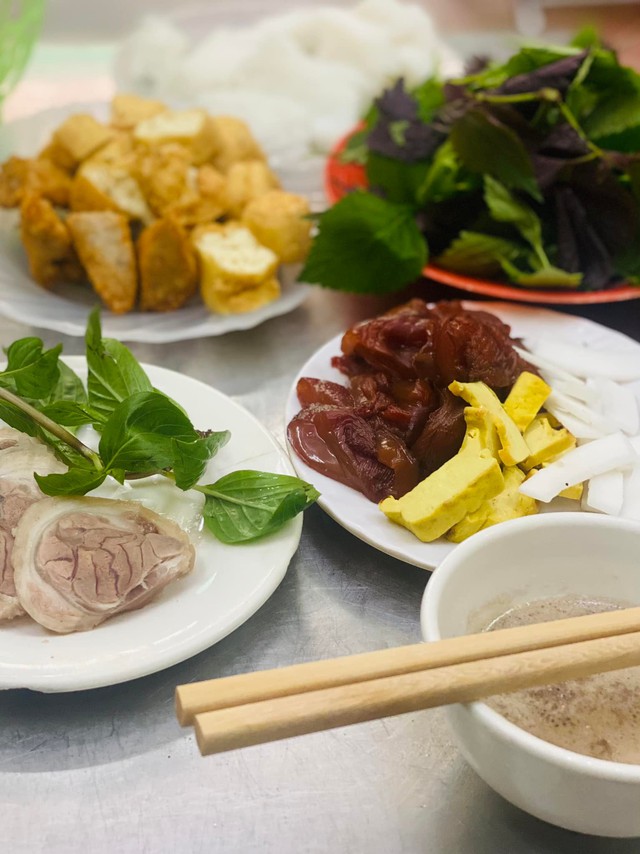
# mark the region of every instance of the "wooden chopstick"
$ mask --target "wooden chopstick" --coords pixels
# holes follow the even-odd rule
[[[640,631],[473,661],[302,693],[201,713],[195,716],[195,730],[200,752],[204,755],[271,741],[452,703],[473,701],[490,695],[572,679],[640,664]],[[448,643],[442,640],[432,646]]]
[[[181,725],[191,725],[197,714],[295,694],[314,691],[434,668],[465,663],[496,656],[502,656],[640,630],[640,607],[636,607],[491,632],[460,636],[436,643],[421,643],[372,652],[181,685],[176,688],[176,714]]]

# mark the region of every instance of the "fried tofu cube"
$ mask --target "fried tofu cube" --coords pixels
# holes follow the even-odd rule
[[[133,173],[137,179],[148,205],[157,216],[163,216],[171,205],[175,205],[188,189],[188,178],[191,165],[191,155],[185,147],[179,144],[169,143],[150,149],[144,148],[138,152],[133,169]]]
[[[201,282],[227,280],[238,285],[237,290],[260,284],[274,275],[278,265],[278,258],[273,252],[259,243],[248,229],[234,223],[230,223],[221,227],[204,229],[195,236],[195,246],[201,262]]]
[[[166,110],[137,124],[134,130],[134,140],[139,144],[150,148],[168,143],[177,143],[183,146],[189,151],[193,164],[199,165],[209,160],[219,148],[219,138],[211,117],[203,109],[190,109],[186,110]]]
[[[73,211],[97,211],[112,210],[123,214],[133,220],[148,223],[153,219],[153,215],[146,202],[139,185],[126,166],[116,163],[95,162],[84,164],[75,175],[71,187],[69,204]]]
[[[111,126],[122,129],[132,129],[139,123],[167,110],[167,106],[160,101],[139,96],[134,94],[124,93],[118,93],[111,100]]]
[[[311,222],[305,218],[310,212],[308,201],[304,197],[280,190],[271,190],[248,203],[243,212],[242,221],[252,232],[259,242],[271,249],[283,263],[295,263],[303,260],[308,253],[311,242]]]
[[[213,224],[196,229],[192,238],[200,259],[200,288],[203,301],[212,311],[226,314],[250,311],[276,299],[280,294],[280,284],[274,275],[278,264],[277,256],[268,249],[259,244],[249,230],[233,222],[222,226]]]
[[[126,215],[110,211],[91,211],[71,213],[67,220],[75,248],[94,289],[109,309],[116,313],[125,313],[134,307],[137,294],[137,273],[135,252]]]
[[[216,150],[212,158],[213,165],[223,173],[227,173],[234,163],[249,160],[267,160],[260,146],[253,136],[247,124],[240,119],[232,116],[214,116],[212,120],[218,142]]]
[[[50,201],[55,205],[64,206],[68,203],[70,184],[70,179],[67,173],[58,168],[54,163],[45,159],[26,159],[13,156],[3,163],[0,172],[0,207],[18,207],[27,193],[38,195]]]
[[[190,169],[187,178],[187,189],[177,202],[168,206],[166,210],[187,226],[193,226],[205,223],[210,223],[229,211],[227,188],[227,182],[224,176],[210,164],[205,164],[197,170]]]
[[[66,224],[58,215],[49,201],[37,195],[25,194],[20,210],[21,217],[20,226],[21,241],[26,251],[30,272],[35,281],[47,288],[60,283],[81,281],[86,278],[73,246],[70,232]]]
[[[97,121],[94,117],[88,114],[75,114],[66,119],[54,133],[50,144],[47,148],[47,157],[61,168],[72,171],[76,169],[80,163],[113,138],[114,130]]]
[[[194,249],[185,230],[173,218],[163,218],[154,222],[141,233],[137,243],[140,278],[140,308],[144,310],[167,311],[178,309],[197,291],[198,281],[198,268]]]
[[[255,310],[279,298],[281,291],[280,283],[277,278],[272,277],[258,285],[234,292],[227,292],[228,281],[224,280],[208,280],[206,284],[201,286],[201,293],[203,301],[212,312],[222,314],[231,314],[244,313]]]
[[[111,164],[116,163],[122,164],[127,163],[133,163],[134,159],[134,145],[132,135],[126,131],[116,131],[112,139],[83,161],[83,166],[98,163],[107,163]]]
[[[240,217],[247,204],[254,199],[274,189],[280,189],[280,182],[264,160],[248,160],[235,163],[229,168],[226,176],[229,211],[235,217]]]

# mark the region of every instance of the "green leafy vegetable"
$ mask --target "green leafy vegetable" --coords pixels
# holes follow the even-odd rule
[[[105,421],[119,404],[129,396],[138,392],[152,391],[152,386],[144,371],[127,347],[116,340],[102,337],[99,310],[95,309],[90,314],[85,338],[88,373],[88,397],[89,405],[99,421]]]
[[[476,63],[477,70],[463,78],[444,82],[430,78],[411,91],[399,80],[377,97],[344,157],[364,165],[369,192],[359,191],[322,215],[303,278],[336,289],[383,295],[415,280],[430,251],[439,265],[471,275],[494,275],[523,287],[598,290],[625,279],[637,281],[634,246],[640,227],[640,73],[621,65],[615,52],[603,46],[594,30],[585,29],[570,46],[527,44],[503,63]]]
[[[208,486],[198,486],[210,460],[230,439],[229,431],[197,431],[180,405],[153,387],[144,371],[127,348],[112,339],[102,339],[99,315],[95,312],[90,316],[86,337],[89,386],[88,396],[79,378],[58,359],[61,346],[45,352],[39,339],[21,339],[7,348],[8,366],[0,375],[0,416],[7,424],[50,445],[69,470],[43,476],[33,473],[42,491],[49,496],[83,495],[99,487],[109,476],[122,483],[127,479],[159,474],[171,479],[180,490],[197,489],[206,495],[205,512],[207,528],[226,543],[245,542],[272,533],[316,500],[318,494],[311,486],[295,477],[258,472],[235,472]],[[66,428],[77,428],[95,423],[102,431],[97,453]],[[29,401],[16,394],[16,389],[26,390],[36,399]]]
[[[312,486],[292,476],[253,471],[237,471],[209,485],[196,488],[205,495],[204,518],[207,527],[220,541],[231,544],[250,541],[279,529],[282,525],[315,502],[319,494]]]
[[[345,291],[365,292],[369,290],[373,270],[378,280],[380,292],[390,292],[419,277],[427,259],[427,249],[410,207],[389,202],[365,192],[355,192],[342,200],[322,216],[319,227],[321,239],[315,241],[300,276],[302,280]]]

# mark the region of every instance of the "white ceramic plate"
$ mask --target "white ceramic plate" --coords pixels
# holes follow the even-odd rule
[[[81,285],[67,285],[48,291],[39,286],[30,276],[18,231],[18,213],[14,210],[0,210],[0,314],[16,321],[74,336],[84,336],[88,313],[99,301],[91,288]],[[102,315],[103,334],[124,341],[163,343],[220,335],[233,331],[250,329],[273,317],[283,315],[297,308],[309,293],[310,287],[296,283],[297,266],[281,267],[282,294],[279,299],[253,312],[226,316],[211,314],[197,298],[178,311],[165,313],[138,312],[116,315],[104,309]],[[107,119],[108,104],[81,104],[44,111],[0,127],[0,161],[12,155],[31,156],[43,147],[56,127],[69,115],[86,111],[103,121]],[[288,180],[286,172],[280,174],[284,187],[296,192],[295,179]]]
[[[342,526],[359,538],[383,552],[413,565],[433,570],[456,545],[442,539],[429,543],[422,543],[407,530],[387,520],[375,503],[371,502],[360,493],[316,472],[303,463],[290,447],[290,455],[298,476],[313,484],[320,493],[319,505]],[[511,326],[513,337],[537,336],[556,337],[569,343],[580,344],[588,343],[594,349],[617,349],[630,352],[636,359],[640,358],[640,344],[622,334],[588,320],[552,311],[504,303],[465,303],[465,307],[491,311]],[[300,409],[295,389],[299,378],[306,376],[329,380],[346,385],[346,377],[331,366],[331,357],[340,354],[341,334],[320,348],[303,366],[291,388],[286,405],[286,424]],[[575,510],[576,503],[561,499],[557,499],[543,510]]]
[[[22,618],[0,626],[0,689],[25,688],[48,692],[80,690],[120,683],[152,673],[187,659],[214,644],[249,619],[277,588],[298,545],[303,519],[299,515],[275,534],[247,545],[225,546],[205,531],[196,538],[197,559],[193,573],[166,588],[143,609],[119,615],[90,631],[66,635],[51,634],[30,619]],[[223,394],[198,381],[163,368],[144,365],[152,383],[186,408],[196,428],[230,429],[231,440],[210,463],[206,476],[211,481],[241,467],[290,474],[294,473],[284,451],[255,418]],[[64,360],[80,374],[86,370],[84,357],[71,357]]]

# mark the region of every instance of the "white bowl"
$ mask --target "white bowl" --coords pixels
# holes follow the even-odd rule
[[[498,525],[469,538],[446,557],[429,582],[422,601],[421,623],[424,640],[431,641],[478,631],[513,605],[534,600],[574,594],[608,598],[640,605],[640,524],[595,514],[559,513],[532,516]],[[507,800],[536,817],[569,830],[602,836],[621,837],[640,836],[640,766],[596,759],[555,746],[524,731],[481,702],[451,705],[448,709],[450,723],[463,755],[483,780]]]

